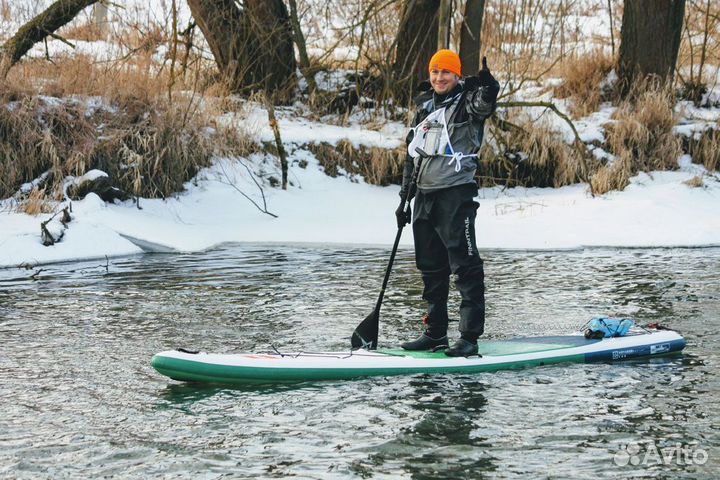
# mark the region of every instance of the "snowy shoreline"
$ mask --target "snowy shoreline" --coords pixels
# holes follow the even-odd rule
[[[399,185],[384,187],[367,184],[362,177],[341,172],[339,177],[329,177],[306,144],[324,142],[335,146],[343,139],[358,147],[398,148],[407,129],[399,122],[385,122],[380,129],[369,129],[354,121],[344,127],[311,121],[292,111],[277,110],[284,145],[289,154],[289,187],[287,191],[266,186],[260,192],[255,175],[281,177],[276,157],[259,152],[239,161],[221,157],[186,183],[183,191],[166,200],[140,198],[140,209],[131,201],[108,205],[94,194],[72,204],[73,217],[61,241],[47,248],[41,244],[40,223],[51,216],[14,213],[8,200],[0,201],[0,268],[117,257],[143,253],[138,242],[151,251],[198,252],[231,242],[275,244],[363,245],[389,248],[396,233],[394,212],[399,202]],[[596,248],[687,248],[720,246],[720,175],[692,162],[687,154],[678,159],[678,170],[637,174],[625,189],[592,197],[585,183],[555,188],[486,188],[479,190],[476,230],[480,250],[574,250]],[[251,138],[268,142],[274,138],[261,106],[249,102],[240,113],[222,115],[218,121],[229,127],[244,129]],[[608,120],[609,107],[578,123],[582,137],[602,137],[600,125]],[[268,211],[279,216],[274,218],[259,211],[243,194],[261,206],[265,199]],[[400,245],[412,246],[412,228],[405,228]],[[695,124],[685,119],[682,128],[687,130]],[[686,183],[701,178],[701,188]]]
[[[61,242],[49,247],[41,245],[39,224],[50,215],[34,217],[18,213],[0,212],[0,267],[34,266],[42,264],[118,257],[143,253],[142,249],[122,235],[149,242],[169,251],[198,252],[229,243],[277,245],[345,245],[389,248],[396,231],[394,211],[398,203],[398,186],[380,187],[352,181],[345,177],[332,178],[326,175],[309,152],[296,149],[291,160],[307,160],[306,168],[291,166],[293,185],[287,191],[265,188],[268,210],[280,216],[273,218],[257,210],[237,189],[247,192],[258,202],[262,198],[242,165],[223,158],[186,184],[186,191],[170,199],[140,199],[140,210],[132,202],[106,204],[93,194],[73,203],[73,218]],[[684,158],[679,171],[638,174],[624,191],[591,198],[586,185],[572,185],[556,189],[518,188],[504,190],[499,187],[481,189],[476,200],[480,203],[476,224],[478,247],[482,250],[515,250],[538,251],[607,248],[691,248],[720,246],[720,179]],[[698,175],[703,175],[705,187],[694,188],[682,183]],[[403,246],[412,246],[412,228],[405,228],[401,242]]]

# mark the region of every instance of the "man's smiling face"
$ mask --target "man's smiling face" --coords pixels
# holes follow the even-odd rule
[[[434,68],[430,70],[430,82],[433,89],[437,94],[443,95],[448,93],[453,90],[459,81],[459,77],[454,73],[444,69],[436,69]]]

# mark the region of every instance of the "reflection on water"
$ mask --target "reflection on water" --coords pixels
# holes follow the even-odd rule
[[[180,384],[158,376],[148,364],[156,351],[182,346],[221,352],[279,349],[345,349],[353,327],[372,310],[389,252],[382,249],[318,246],[274,246],[242,245],[189,255],[158,255],[0,271],[0,478],[98,477],[280,477],[292,475],[302,478],[588,478],[629,476],[663,478],[715,478],[718,473],[720,385],[717,379],[720,301],[720,249],[593,250],[578,252],[485,252],[489,338],[565,333],[597,314],[631,315],[643,323],[660,322],[678,329],[689,339],[685,356],[608,365],[567,365],[475,375],[422,375],[281,386],[234,388]],[[419,331],[421,284],[409,249],[400,253],[382,311],[381,344],[394,345]],[[706,450],[710,459],[703,465],[615,465],[613,456],[631,442],[663,448],[678,444]],[[450,308],[458,309],[456,294]]]

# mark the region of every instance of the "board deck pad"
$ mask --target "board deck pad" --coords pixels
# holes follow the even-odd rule
[[[400,349],[362,350],[339,352],[303,352],[283,353],[279,352],[232,354],[190,353],[176,350],[159,353],[152,358],[152,366],[161,374],[180,381],[229,384],[272,383],[349,379],[370,376],[404,375],[422,373],[475,373],[540,366],[559,363],[584,363],[608,361],[617,361],[679,353],[685,346],[685,339],[677,332],[670,330],[638,331],[625,337],[602,339],[586,339],[581,335],[568,335],[519,338],[478,342],[480,357],[448,357],[441,351],[407,351]]]
[[[478,349],[480,354],[484,356],[495,356],[512,355],[569,348],[595,343],[601,340],[590,340],[586,339],[582,336],[547,336],[545,337],[532,337],[493,341],[482,341],[478,342]],[[415,358],[448,358],[442,351],[435,352],[427,351],[408,351],[401,349],[380,349],[379,352],[394,355],[408,356]]]

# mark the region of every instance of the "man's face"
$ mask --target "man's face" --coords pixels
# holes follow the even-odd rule
[[[459,78],[455,73],[442,69],[430,69],[430,82],[432,87],[437,94],[443,95],[448,93],[459,83]]]

